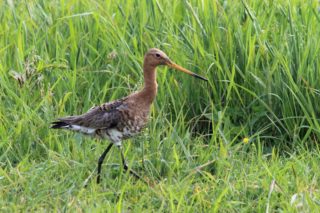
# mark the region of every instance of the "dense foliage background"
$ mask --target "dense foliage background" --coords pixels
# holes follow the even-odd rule
[[[320,7],[318,1],[263,1],[209,1],[205,0],[182,1],[156,0],[144,1],[126,0],[118,1],[70,0],[38,1],[34,0],[17,2],[9,0],[0,2],[0,210],[4,211],[39,211],[46,210],[73,211],[163,211],[167,212],[222,211],[313,211],[320,208],[319,182],[320,94],[319,86],[320,66]],[[61,116],[83,113],[93,106],[122,97],[142,87],[142,65],[144,53],[151,47],[161,48],[175,62],[208,78],[208,84],[164,67],[158,69],[159,93],[153,107],[151,123],[143,134],[125,143],[126,156],[130,163],[142,175],[155,184],[150,188],[127,174],[122,174],[118,150],[114,149],[104,163],[102,185],[95,185],[96,162],[108,142],[83,137],[79,134],[50,130],[50,122]]]

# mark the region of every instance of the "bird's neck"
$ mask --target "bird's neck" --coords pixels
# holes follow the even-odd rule
[[[151,103],[152,103],[156,96],[157,92],[156,72],[156,67],[151,65],[145,64],[144,65],[143,69],[144,73],[144,87],[142,91],[143,95],[145,96],[145,100]]]

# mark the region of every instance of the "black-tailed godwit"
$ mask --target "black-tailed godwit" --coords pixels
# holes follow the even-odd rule
[[[121,99],[106,103],[96,107],[92,108],[87,112],[81,115],[58,118],[58,121],[52,123],[52,128],[57,129],[66,129],[80,132],[86,135],[91,135],[103,139],[107,139],[111,142],[98,160],[98,166],[97,183],[100,183],[101,166],[107,154],[113,145],[116,145],[120,150],[124,170],[128,170],[128,169],[121,146],[123,140],[127,139],[137,134],[146,126],[149,117],[150,107],[157,94],[156,69],[158,65],[165,65],[206,81],[207,79],[192,72],[172,62],[165,53],[158,49],[152,47],[146,54],[144,58],[143,70],[144,76],[144,88],[141,90]],[[136,177],[141,179],[139,175],[131,169],[128,171]]]

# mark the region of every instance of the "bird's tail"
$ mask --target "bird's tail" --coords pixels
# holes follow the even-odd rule
[[[69,125],[69,124],[63,121],[57,121],[50,123],[53,125],[49,128],[56,129],[65,128],[71,125]]]
[[[49,128],[56,129],[66,129],[74,131],[83,133],[89,135],[95,134],[96,128],[93,128],[87,127],[78,123],[77,122],[81,121],[81,117],[77,116],[68,116],[70,117],[59,118],[58,121],[52,122],[51,124],[53,125]]]

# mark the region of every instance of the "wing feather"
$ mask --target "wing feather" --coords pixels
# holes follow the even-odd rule
[[[111,128],[117,126],[121,119],[122,114],[121,111],[126,110],[127,106],[124,99],[111,102],[98,106],[92,108],[87,112],[81,115],[75,116],[71,116],[60,118],[56,121],[52,123],[54,125],[50,128],[63,128],[72,129],[72,125],[73,126],[81,127],[87,129],[106,129]]]

